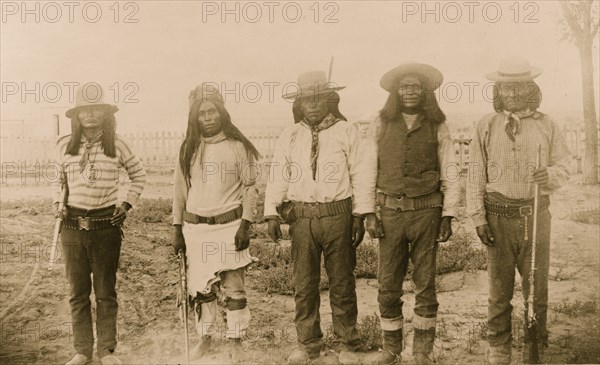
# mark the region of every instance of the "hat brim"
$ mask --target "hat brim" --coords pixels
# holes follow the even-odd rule
[[[417,63],[405,63],[390,70],[384,74],[380,81],[380,86],[385,90],[389,92],[395,92],[398,86],[398,81],[404,76],[411,74],[416,74],[424,76],[426,85],[428,91],[432,91],[438,88],[441,84],[443,80],[443,74],[436,68],[427,64]]]
[[[345,86],[338,86],[334,87],[326,87],[328,88],[320,87],[316,89],[312,87],[310,88],[302,88],[293,92],[289,93],[283,95],[282,98],[287,99],[295,99],[303,97],[308,97],[327,93],[336,92],[347,87]]]
[[[519,75],[517,76],[504,74],[498,71],[486,74],[485,77],[490,80],[497,82],[519,82],[532,81],[537,77],[543,72],[541,68],[532,66],[530,72],[526,75]]]
[[[103,104],[91,104],[79,105],[68,110],[67,110],[65,114],[67,118],[71,118],[75,115],[78,110],[84,107],[91,106],[95,106],[104,107],[110,111],[112,113],[114,113],[118,111],[118,107],[115,105],[101,103]]]

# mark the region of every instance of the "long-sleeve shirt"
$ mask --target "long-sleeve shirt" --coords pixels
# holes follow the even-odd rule
[[[251,161],[242,142],[224,138],[221,133],[217,138],[221,135],[222,140],[216,143],[212,143],[211,138],[207,138],[202,153],[202,161],[196,157],[191,166],[191,176],[189,189],[177,157],[175,169],[173,205],[173,224],[182,224],[184,211],[207,217],[219,215],[236,208],[242,204],[243,210],[242,218],[249,221],[254,221],[255,208],[258,194],[255,184],[256,180],[256,162]]]
[[[440,189],[444,194],[442,214],[444,216],[456,217],[460,198],[460,167],[457,159],[453,141],[448,127],[446,123],[440,123],[438,126],[437,138],[438,136],[438,158],[440,166]],[[377,187],[378,161],[378,139],[382,122],[379,116],[372,121],[369,127],[364,157],[368,175],[366,179],[369,184],[370,195],[375,196],[380,191]]]
[[[515,142],[510,140],[505,130],[506,115],[502,113],[495,113],[487,115],[477,122],[469,148],[469,174],[467,184],[467,213],[472,219],[475,226],[479,226],[487,223],[484,205],[484,197],[486,192],[496,192],[513,199],[529,199],[534,197],[534,187],[532,175],[536,168],[537,144],[541,145],[540,167],[546,167],[550,179],[547,184],[540,186],[540,194],[548,195],[558,188],[566,184],[570,176],[568,169],[569,160],[571,156],[563,136],[556,124],[550,117],[542,113],[536,112],[532,116],[521,119],[520,131],[515,136]]]
[[[144,188],[146,181],[146,173],[138,158],[134,154],[120,135],[115,135],[116,157],[105,156],[100,140],[92,144],[89,149],[89,160],[82,171],[80,163],[85,150],[84,143],[86,138],[82,138],[78,155],[65,154],[70,139],[68,135],[57,141],[57,159],[61,174],[65,173],[69,190],[67,204],[73,207],[87,210],[103,208],[116,204],[118,199],[119,173],[120,168],[124,168],[131,182],[125,201],[131,205],[135,205]],[[53,184],[53,202],[57,204],[60,200],[61,182],[57,179]]]
[[[326,203],[345,199],[349,197],[353,197],[353,213],[358,214],[366,214],[374,211],[374,198],[369,195],[367,183],[364,178],[363,174],[365,167],[362,162],[361,155],[360,140],[355,126],[345,121],[339,121],[330,127],[319,132],[317,170],[316,179],[313,179],[311,167],[311,148],[312,138],[311,129],[302,123],[297,123],[289,126],[283,130],[276,143],[273,159],[270,164],[269,178],[266,189],[264,216],[277,216],[276,207],[284,200],[298,201],[312,203]]]

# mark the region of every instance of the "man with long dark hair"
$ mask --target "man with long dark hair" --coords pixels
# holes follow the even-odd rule
[[[371,236],[379,239],[378,297],[381,327],[383,332],[383,351],[377,353],[376,364],[392,364],[400,362],[403,342],[402,284],[408,269],[409,257],[413,264],[412,278],[415,285],[415,304],[412,322],[414,332],[412,352],[418,364],[431,363],[438,306],[435,287],[436,257],[439,242],[446,242],[452,234],[451,220],[457,213],[459,194],[459,171],[452,139],[444,117],[433,92],[442,82],[442,74],[433,66],[417,63],[405,63],[387,72],[381,79],[381,87],[390,93],[386,104],[370,127],[366,156],[373,178],[367,179],[372,183],[371,190],[376,197],[381,220],[373,213],[366,216],[366,226]]]
[[[97,352],[103,365],[122,363],[113,353],[117,344],[117,316],[118,304],[115,286],[122,238],[122,226],[128,211],[137,201],[145,185],[146,173],[139,161],[125,142],[115,132],[115,113],[118,107],[102,102],[102,90],[98,84],[87,84],[77,90],[76,106],[65,113],[71,120],[72,133],[58,140],[58,158],[61,174],[68,190],[65,212],[56,212],[65,216],[61,233],[67,275],[71,291],[70,303],[73,326],[74,347],[77,353],[66,365],[82,365],[92,361],[94,339],[92,324],[90,296],[93,284],[96,301]],[[131,181],[126,200],[117,206],[120,167],[125,169]],[[55,184],[53,199],[54,207],[58,210],[60,195],[60,184]]]
[[[203,83],[191,91],[189,98],[190,107],[186,135],[181,147],[175,169],[173,207],[174,244],[175,254],[182,250],[187,253],[188,273],[188,290],[192,306],[195,310],[196,328],[201,340],[192,352],[193,359],[202,356],[208,348],[217,329],[213,326],[217,313],[217,297],[222,298],[226,306],[227,337],[230,341],[230,353],[234,362],[239,360],[241,353],[241,339],[250,322],[251,316],[248,309],[244,281],[246,267],[256,260],[249,253],[249,229],[253,219],[257,196],[256,181],[256,162],[259,157],[258,151],[233,123],[225,107],[223,98],[217,90]]]
[[[293,271],[295,294],[295,324],[297,332],[298,348],[288,358],[289,363],[306,363],[320,354],[323,334],[321,330],[319,309],[320,301],[320,262],[323,254],[328,277],[334,333],[341,342],[338,362],[345,364],[358,362],[355,352],[359,339],[356,327],[357,311],[354,271],[356,260],[356,248],[364,236],[364,225],[361,215],[373,211],[369,193],[364,189],[367,185],[361,176],[359,141],[356,128],[348,123],[338,109],[339,97],[337,91],[343,88],[328,83],[324,72],[317,71],[301,74],[298,79],[298,90],[283,97],[294,100],[293,111],[295,123],[284,130],[277,141],[266,191],[264,215],[268,221],[270,237],[276,242],[281,238],[278,209],[289,224],[292,243]]]
[[[548,333],[546,328],[550,250],[550,234],[551,218],[548,208],[550,202],[549,195],[556,189],[566,184],[569,178],[568,164],[570,155],[563,136],[555,121],[547,115],[538,111],[542,99],[539,87],[533,80],[542,73],[541,69],[531,66],[526,59],[516,57],[502,60],[499,71],[485,75],[488,79],[495,81],[493,105],[495,112],[485,116],[477,122],[470,147],[469,176],[467,187],[467,213],[472,219],[480,239],[488,248],[488,262],[487,269],[489,278],[488,325],[486,360],[492,364],[510,364],[512,353],[512,300],[516,267],[522,276],[522,295],[527,300],[530,288],[528,280],[531,268],[534,187],[534,183],[540,187],[538,218],[534,298],[538,329],[538,343],[547,348]],[[526,331],[523,361],[528,362],[532,339]],[[540,167],[536,169],[537,145],[541,145]]]

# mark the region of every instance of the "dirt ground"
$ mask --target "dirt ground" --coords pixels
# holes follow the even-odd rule
[[[47,266],[53,223],[49,208],[38,205],[24,205],[20,199],[48,199],[50,188],[42,184],[24,184],[16,179],[3,183],[1,189],[0,236],[2,248],[0,276],[0,364],[38,364],[65,363],[73,354],[67,284],[62,263],[49,272]],[[571,221],[570,212],[586,208],[599,208],[599,186],[591,187],[580,185],[580,176],[574,176],[568,186],[558,191],[553,198],[551,208],[553,219],[549,313],[550,346],[546,351],[546,361],[553,364],[575,362],[600,363],[600,324],[598,308],[600,288],[599,255],[600,230],[598,226]],[[117,353],[126,364],[173,364],[183,362],[183,335],[175,305],[177,282],[177,265],[170,246],[170,226],[166,223],[130,223],[126,225],[118,279],[119,321],[119,344]],[[484,362],[486,315],[488,284],[486,271],[450,273],[441,277],[438,283],[440,308],[434,354],[436,362],[442,364],[475,364]],[[292,296],[267,295],[251,288],[254,272],[251,268],[247,279],[249,307],[253,316],[250,329],[244,342],[243,363],[260,364],[282,363],[295,346],[294,304]],[[359,279],[357,285],[359,317],[377,314],[377,282],[373,279]],[[170,175],[152,175],[143,198],[170,197]],[[229,363],[225,340],[218,340],[208,356],[198,362],[205,364]],[[325,331],[331,321],[328,292],[323,291],[321,306],[322,325]],[[512,302],[515,308],[515,339],[522,335],[518,327],[523,301],[518,292]],[[403,354],[403,363],[412,363],[410,323],[406,329],[408,340]],[[404,295],[405,304],[404,311],[407,322],[412,318],[413,293]],[[337,360],[334,353],[325,351],[315,364],[336,364]],[[361,361],[367,362],[371,353],[360,353]],[[190,324],[192,345],[198,339]],[[513,363],[519,363],[519,356],[514,356]],[[518,353],[519,347],[515,344],[514,353]],[[100,364],[96,357],[93,364]]]

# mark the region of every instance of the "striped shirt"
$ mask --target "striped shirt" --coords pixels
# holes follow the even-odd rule
[[[90,146],[89,160],[82,172],[80,161],[85,151],[83,139],[80,145],[79,154],[75,156],[65,154],[70,138],[66,136],[57,141],[58,162],[62,173],[66,173],[69,191],[67,205],[86,210],[103,208],[116,204],[118,199],[119,173],[120,168],[124,168],[131,182],[125,201],[131,205],[135,204],[143,190],[146,180],[146,172],[138,159],[120,136],[115,135],[116,157],[105,156],[100,140]],[[53,202],[60,202],[60,182],[55,182],[53,192]]]
[[[520,131],[515,136],[515,142],[511,141],[505,130],[506,115],[500,112],[487,115],[477,123],[469,149],[469,174],[467,184],[467,213],[472,219],[476,227],[487,223],[484,205],[484,196],[486,192],[496,192],[512,199],[529,199],[534,197],[534,187],[532,175],[535,170],[537,144],[541,145],[540,167],[547,167],[549,178],[548,184],[540,186],[540,194],[547,195],[556,189],[566,184],[569,177],[568,165],[570,160],[570,154],[564,138],[555,122],[547,115],[537,112],[531,116],[522,119],[520,123]]]

